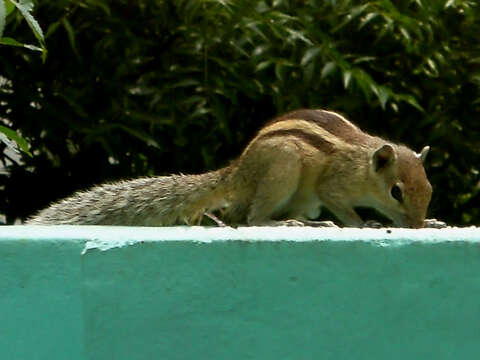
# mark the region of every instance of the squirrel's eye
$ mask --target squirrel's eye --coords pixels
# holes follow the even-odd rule
[[[391,196],[396,200],[401,203],[403,202],[403,197],[401,188],[397,185],[394,185],[391,190]]]

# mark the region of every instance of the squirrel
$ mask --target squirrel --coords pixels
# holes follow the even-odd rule
[[[179,175],[147,177],[96,186],[89,190],[79,192],[46,208],[28,220],[26,224],[93,224],[151,226],[193,225],[209,212],[221,209],[227,225],[303,225],[336,226],[331,222],[311,221],[318,218],[323,205],[346,226],[360,227],[366,225],[354,208],[359,206],[374,208],[391,220],[395,226],[415,228],[438,224],[436,219],[425,220],[432,193],[432,187],[427,178],[423,164],[429,150],[428,145],[418,154],[408,148],[368,134],[339,114],[325,110],[300,109],[275,118],[266,124],[248,144],[238,159],[222,169],[197,175]]]

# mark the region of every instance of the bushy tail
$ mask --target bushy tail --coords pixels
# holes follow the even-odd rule
[[[194,224],[206,211],[221,207],[226,204],[227,198],[229,167],[198,175],[178,175],[142,178],[97,186],[87,191],[78,192],[70,197],[60,201],[41,211],[25,223],[29,224],[89,224],[155,226],[163,226],[181,224]]]
[[[159,205],[154,207],[160,210],[161,225],[187,224],[192,225],[198,222],[206,211],[217,209],[226,205],[227,200],[226,195],[228,192],[228,168],[197,175],[175,175],[169,176],[166,186],[163,192],[163,197],[155,200]]]

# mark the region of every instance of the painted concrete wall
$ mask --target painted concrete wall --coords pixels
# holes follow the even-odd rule
[[[99,359],[132,360],[155,359],[336,359],[475,359],[480,357],[480,232],[474,229],[414,230],[384,230],[281,228],[206,229],[201,228],[43,227],[12,226],[0,228],[0,359]]]

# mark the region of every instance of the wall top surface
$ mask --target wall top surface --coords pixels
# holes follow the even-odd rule
[[[113,248],[121,247],[143,242],[189,241],[203,243],[210,243],[220,241],[251,241],[272,242],[283,241],[298,242],[321,241],[354,241],[371,242],[375,245],[382,246],[399,246],[421,242],[430,244],[448,242],[465,242],[480,243],[480,229],[475,227],[461,228],[429,229],[407,229],[395,228],[373,229],[343,228],[282,227],[240,227],[235,229],[228,227],[223,228],[194,226],[162,227],[87,226],[1,226],[0,231],[0,242],[12,240],[45,241],[79,241],[85,243],[84,252],[90,249],[106,250]]]

